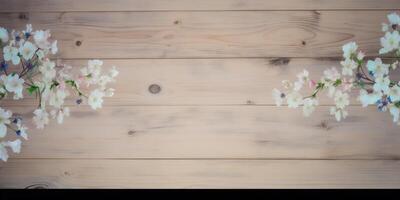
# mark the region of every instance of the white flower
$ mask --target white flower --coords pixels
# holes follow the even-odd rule
[[[34,40],[37,46],[42,49],[48,50],[51,46],[50,42],[48,40],[50,36],[50,32],[48,30],[44,31],[43,30],[39,30],[34,33]]]
[[[328,97],[331,97],[329,98],[333,97],[334,93],[335,95],[336,87],[331,83],[327,84],[326,86],[328,89]]]
[[[277,89],[275,87],[272,92],[272,95],[276,105],[279,106],[281,106],[284,100],[285,96],[286,95]]]
[[[21,140],[19,139],[15,139],[17,140],[11,141],[3,142],[3,145],[7,147],[10,147],[14,153],[20,153],[21,145]]]
[[[19,52],[25,60],[29,60],[30,59],[34,56],[35,52],[37,49],[37,47],[35,45],[28,41],[26,41],[23,46],[20,47]]]
[[[337,81],[335,80],[340,79],[341,75],[340,74],[335,67],[331,67],[333,68],[328,69],[323,72],[324,76],[324,78],[329,80],[332,81]]]
[[[369,105],[374,104],[380,99],[381,99],[382,94],[381,92],[377,92],[369,93],[365,90],[364,89],[360,89],[360,94],[358,98],[358,99],[362,104],[363,107],[365,107]]]
[[[103,97],[105,96],[104,92],[98,89],[95,90],[90,93],[88,100],[88,104],[90,105],[92,109],[96,110],[97,108],[101,108],[102,106],[103,101]]]
[[[290,89],[294,86],[293,85],[289,80],[283,80],[282,82],[282,86],[286,89]]]
[[[42,62],[42,63],[39,67],[39,71],[41,72],[43,76],[43,80],[46,82],[48,82],[54,79],[56,75],[55,64],[55,62],[50,61],[47,59],[46,61]]]
[[[2,138],[6,136],[7,132],[7,125],[10,124],[10,120],[8,119],[12,116],[12,112],[9,110],[5,110],[2,108],[0,108],[0,138]]]
[[[65,108],[60,109],[57,111],[58,110],[53,110],[52,109],[51,114],[53,118],[53,119],[57,118],[57,122],[60,124],[64,123],[63,122],[64,116],[68,117],[70,115],[70,111],[68,107],[63,107]]]
[[[390,52],[399,48],[400,36],[398,31],[393,31],[392,33],[388,32],[386,32],[385,36],[381,38],[381,46],[384,47],[379,50],[379,54],[384,54]]]
[[[29,35],[32,31],[32,24],[27,24],[26,26],[26,30],[22,32],[25,34],[28,33]]]
[[[357,68],[358,65],[357,64],[354,60],[350,59],[345,59],[345,60],[340,62],[341,65],[343,66],[342,71],[342,75],[346,75],[351,76],[353,75],[353,70]]]
[[[380,58],[376,58],[375,61],[368,60],[367,65],[368,70],[373,73],[374,77],[378,77],[386,75],[389,73],[389,65],[387,64],[383,64],[381,59]]]
[[[387,15],[387,17],[389,21],[390,25],[396,25],[400,24],[400,19],[399,15],[396,14],[398,13],[393,12],[395,13],[390,13],[392,14]]]
[[[104,91],[105,95],[105,97],[112,97],[114,94],[115,89],[111,88],[109,88]]]
[[[303,100],[303,112],[304,116],[308,117],[309,116],[310,116],[313,111],[314,111],[316,106],[318,105],[318,101],[314,98],[307,98]]]
[[[2,142],[1,144],[0,142],[0,159],[4,161],[5,162],[7,161],[9,156],[8,155],[7,150]]]
[[[88,66],[81,69],[81,71],[82,75],[88,79],[88,84],[96,84],[98,81],[101,71],[101,66],[103,65],[103,61],[99,60],[89,60],[88,62]]]
[[[98,82],[97,82],[101,89],[104,90],[106,85],[107,84],[112,81],[114,80],[110,77],[105,75],[103,75],[98,78]]]
[[[113,65],[109,72],[109,74],[111,78],[115,78],[119,73],[116,69],[115,65],[114,67]]]
[[[389,92],[389,88],[390,80],[388,76],[384,77],[377,77],[375,80],[375,84],[373,86],[374,91],[378,92],[382,91],[385,95],[386,94]]]
[[[21,124],[19,125],[17,125],[18,130],[18,134],[23,138],[26,140],[28,139],[28,136],[26,131],[27,129],[27,127],[26,127]]]
[[[302,103],[303,99],[302,95],[299,93],[295,91],[293,92],[292,92],[287,95],[287,99],[288,107],[291,108],[296,108]]]
[[[9,92],[14,92],[14,99],[18,99],[23,98],[23,94],[22,93],[23,89],[24,79],[21,78],[20,79],[18,74],[9,74],[8,76],[2,75],[0,78],[2,80],[6,90]]]
[[[309,82],[309,72],[306,70],[302,70],[304,71],[298,74],[297,75],[298,80],[294,83],[294,89],[295,91],[299,91],[303,86],[306,82]]]
[[[334,99],[336,106],[339,109],[343,109],[347,106],[348,106],[350,102],[349,101],[349,97],[348,93],[343,93],[343,92],[339,90],[337,91],[336,91]]]
[[[357,58],[359,60],[363,60],[365,56],[365,54],[364,53],[360,51],[359,53],[358,51]]]
[[[8,42],[9,38],[9,36],[8,32],[5,28],[1,27],[0,28],[0,42],[4,44],[7,42]]]
[[[389,29],[389,25],[385,23],[382,23],[382,30],[381,28],[382,32],[387,32]]]
[[[45,56],[45,52],[42,50],[38,50],[37,49],[36,54],[39,60],[43,60],[43,59]]]
[[[35,116],[33,117],[33,121],[38,129],[42,129],[43,127],[49,123],[48,113],[44,109],[40,108],[38,108],[33,112]]]
[[[20,57],[18,55],[18,49],[14,47],[8,46],[7,46],[3,48],[4,60],[7,61],[13,61],[11,62],[15,65],[18,65],[20,62]]]
[[[68,96],[67,90],[59,89],[55,90],[57,91],[53,91],[49,93],[49,105],[54,106],[56,108],[61,108],[61,107],[64,103],[65,98]]]
[[[398,122],[399,120],[399,116],[400,112],[399,111],[399,107],[398,109],[395,105],[391,105],[389,109],[390,113],[393,117],[393,122]]]
[[[343,57],[347,59],[350,59],[352,55],[354,55],[357,50],[358,47],[356,43],[354,42],[350,42],[346,44],[342,47],[343,53]]]
[[[400,101],[400,87],[397,85],[400,84],[399,82],[398,84],[397,84],[390,88],[388,95],[390,96],[390,98],[393,102]]]
[[[51,52],[52,54],[56,54],[58,52],[57,41],[56,39],[54,42],[53,40],[53,43],[51,45]]]
[[[337,107],[331,107],[330,110],[330,114],[335,116],[335,117],[337,121],[341,121],[341,119],[345,119],[348,115],[348,112],[346,110],[335,108]]]

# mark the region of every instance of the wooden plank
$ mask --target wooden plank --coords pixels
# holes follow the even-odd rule
[[[309,118],[304,118],[300,110],[294,110],[282,107],[258,106],[164,106],[117,106],[115,107],[106,107],[98,111],[93,111],[87,107],[73,108],[72,117],[66,119],[62,127],[54,122],[45,129],[41,131],[30,126],[30,140],[23,143],[22,153],[11,157],[26,158],[181,158],[247,158],[290,159],[398,159],[400,155],[400,143],[399,126],[392,123],[389,113],[378,113],[375,108],[349,107],[350,116],[344,121],[339,123],[328,113],[329,107],[320,107],[314,115]],[[12,111],[29,119],[32,115],[31,110],[16,106]]]
[[[383,161],[379,160],[371,161],[349,160],[244,160],[68,160],[55,160],[47,159],[31,160],[10,160],[7,164],[2,163],[0,169],[0,188],[9,188],[41,187],[48,188],[400,188],[400,161]]]
[[[115,96],[106,100],[104,105],[228,105],[274,105],[271,93],[273,88],[281,88],[281,81],[285,79],[295,81],[297,73],[301,72],[303,68],[309,70],[311,78],[319,80],[324,70],[334,66],[341,71],[340,60],[322,59],[281,58],[273,59],[139,59],[121,60],[117,59],[105,60],[105,70],[115,64],[120,72],[117,82],[110,85],[116,89]],[[12,100],[2,101],[0,105],[34,105],[36,101],[25,94],[26,99],[17,101]],[[88,61],[80,60],[66,60],[65,63],[78,67],[86,65]],[[331,105],[334,101],[322,92],[320,101],[320,105]],[[155,83],[161,87],[160,92],[154,94],[149,91],[149,87]],[[352,104],[357,105],[361,104],[356,99],[358,93],[354,90],[352,94]],[[393,71],[390,76],[395,80],[400,80],[400,71]],[[312,94],[309,89],[304,91],[304,95]]]
[[[5,27],[12,28],[24,28],[26,23],[34,23],[34,28],[51,29],[53,34],[59,41],[61,53],[59,58],[178,58],[243,57],[337,57],[342,55],[341,46],[350,41],[357,41],[361,49],[368,55],[376,55],[379,48],[379,38],[383,35],[381,31],[381,23],[386,20],[387,11],[262,11],[258,12],[244,11],[229,11],[225,12],[77,12],[45,13],[0,13],[0,24]]]
[[[0,0],[0,12],[16,12],[27,11],[31,12],[64,11],[150,11],[189,10],[250,10],[334,10],[338,9],[343,10],[352,10],[369,9],[373,10],[390,9],[388,10],[400,9],[400,5],[399,1],[393,0],[354,0],[350,1],[346,0],[338,0],[334,1],[326,0],[284,0],[276,1],[254,0],[204,0],[200,1],[186,0],[150,0],[116,0],[112,1],[104,0],[87,0],[83,1],[75,0],[24,0]]]

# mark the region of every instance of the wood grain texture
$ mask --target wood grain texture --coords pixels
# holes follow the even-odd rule
[[[73,108],[72,117],[66,119],[64,124],[60,126],[54,122],[43,130],[31,129],[30,140],[23,143],[23,152],[12,157],[23,158],[106,158],[110,159],[125,158],[213,158],[292,159],[398,159],[400,155],[400,136],[398,132],[399,127],[392,123],[389,113],[381,113],[372,108],[349,107],[350,116],[341,123],[336,122],[333,116],[329,116],[329,107],[323,106],[310,118],[303,118],[301,110],[295,110],[284,107],[256,106],[137,106],[113,106],[94,111],[87,107]],[[21,108],[13,108],[14,112],[27,117],[31,117],[30,109]]]
[[[5,0],[0,0],[0,12],[16,12],[27,11],[31,12],[64,11],[152,11],[191,10],[195,11],[214,10],[224,11],[229,10],[338,10],[361,10],[365,9],[372,10],[378,10],[385,9],[392,10],[400,8],[400,3],[396,0],[337,0],[333,1],[329,0],[321,0],[317,1],[313,0],[231,0],[204,0],[200,1],[190,0],[117,0],[110,1],[108,0],[86,0],[84,1],[76,0]]]
[[[120,72],[116,82],[109,85],[116,89],[115,96],[106,99],[105,105],[201,105],[275,105],[272,95],[273,88],[281,88],[281,80],[287,80],[296,81],[296,75],[306,68],[310,73],[310,77],[317,80],[323,75],[323,71],[335,66],[340,72],[340,59],[272,58],[270,59],[131,59],[127,60],[113,59],[104,61],[104,71],[115,64]],[[0,105],[31,105],[37,103],[26,92],[24,100],[15,101],[11,99],[0,102]],[[87,61],[81,60],[65,60],[61,63],[67,63],[78,68],[87,65]],[[333,99],[327,97],[326,93],[320,93],[320,105],[333,105]],[[352,105],[361,105],[357,98],[358,92],[354,89],[351,101]],[[160,86],[160,91],[156,93],[149,91],[150,86],[154,84]],[[400,80],[400,71],[393,71],[390,76],[395,80]],[[311,89],[305,89],[304,96],[311,94]],[[68,104],[74,104],[74,99]]]
[[[0,167],[0,187],[9,188],[41,187],[46,188],[396,188],[400,187],[400,161],[372,161],[338,160],[334,161],[320,160],[217,160],[56,160],[42,159],[38,160],[24,159],[12,159],[7,164]]]
[[[0,163],[0,188],[261,188],[400,188],[400,140],[399,127],[393,124],[389,113],[377,112],[375,107],[361,108],[355,98],[351,99],[350,116],[339,124],[327,113],[332,102],[322,95],[319,109],[309,118],[304,118],[300,110],[272,106],[271,89],[279,87],[282,79],[294,79],[296,74],[304,68],[310,71],[312,79],[319,77],[324,70],[332,66],[340,67],[341,46],[350,41],[356,41],[367,56],[374,56],[378,52],[381,23],[386,21],[386,15],[394,9],[400,9],[400,1],[396,0],[317,0],[283,0],[277,1],[245,0],[118,0],[114,1],[100,0],[0,0],[0,27],[24,29],[26,23],[32,23],[34,28],[51,29],[53,37],[59,40],[60,53],[52,58],[76,66],[84,66],[87,59],[105,59],[105,66],[116,65],[121,73],[113,87],[117,89],[114,98],[107,98],[103,109],[94,112],[86,106],[72,107],[72,116],[59,126],[54,120],[45,130],[36,130],[31,123],[33,99],[29,98],[19,101],[1,101],[0,106],[11,108],[16,114],[26,116],[29,127],[29,140],[23,143],[21,154],[13,154],[8,163]],[[400,81],[400,73],[391,73],[391,77]]]
[[[380,47],[379,38],[383,35],[381,31],[381,24],[385,19],[387,11],[263,11],[256,12],[248,11],[228,11],[226,12],[72,12],[50,13],[28,13],[24,14],[12,13],[0,13],[0,25],[11,28],[24,28],[26,23],[33,23],[35,28],[46,29],[51,29],[54,37],[59,40],[60,52],[59,58],[180,58],[267,57],[338,57],[342,55],[341,46],[350,41],[357,41],[361,49],[368,55],[376,55]]]

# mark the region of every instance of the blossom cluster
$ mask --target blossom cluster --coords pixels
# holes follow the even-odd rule
[[[325,70],[319,81],[313,80],[309,77],[309,72],[305,70],[297,75],[297,80],[293,82],[286,80],[282,81],[284,92],[273,88],[272,95],[277,106],[279,106],[286,102],[289,108],[297,108],[302,106],[304,115],[309,116],[315,109],[318,104],[318,94],[323,91],[327,91],[327,96],[333,99],[335,106],[330,107],[330,114],[335,116],[336,120],[340,121],[348,116],[348,112],[346,108],[350,103],[350,92],[355,89],[359,94],[357,98],[364,108],[370,105],[375,105],[379,111],[385,112],[389,110],[394,122],[400,125],[399,119],[400,109],[400,81],[391,80],[389,74],[398,68],[399,64],[398,58],[388,63],[378,57],[372,60],[366,58],[363,52],[358,50],[358,45],[354,42],[349,42],[343,46],[343,59],[340,63],[342,67],[341,70],[334,67]],[[392,13],[387,16],[390,24],[382,23],[382,31],[386,33],[380,40],[381,47],[378,54],[396,58],[400,57],[400,16],[396,13]],[[303,96],[300,91],[306,87],[312,88],[313,92],[307,96]]]
[[[24,99],[24,95],[34,95],[37,99],[37,106],[33,112],[34,116],[32,121],[37,128],[41,129],[50,123],[50,119],[54,119],[61,124],[66,116],[69,116],[70,110],[65,104],[67,96],[75,96],[76,104],[88,103],[91,108],[95,110],[102,107],[103,97],[112,97],[115,90],[106,86],[110,83],[114,82],[118,72],[114,66],[107,72],[102,70],[103,61],[99,60],[89,60],[88,65],[84,67],[77,73],[73,70],[71,66],[63,64],[57,64],[48,57],[57,53],[58,49],[57,44],[57,40],[51,40],[51,35],[49,30],[38,30],[34,31],[29,23],[24,31],[10,31],[0,26],[0,46],[2,49],[0,60],[0,99],[11,98],[14,100]],[[27,130],[23,117],[15,114],[10,110],[5,108],[0,108],[0,159],[7,162],[8,156],[7,148],[9,148],[15,153],[20,153],[21,141],[19,138],[28,139]],[[12,141],[10,140],[5,141],[7,134],[18,138]]]

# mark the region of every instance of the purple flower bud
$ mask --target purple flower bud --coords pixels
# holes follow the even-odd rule
[[[82,103],[82,99],[77,99],[76,102],[77,104],[81,104]]]

